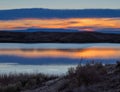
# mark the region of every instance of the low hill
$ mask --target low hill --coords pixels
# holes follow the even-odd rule
[[[2,43],[6,43],[10,42],[15,43],[120,43],[120,34],[112,34],[95,32],[5,32],[1,31],[0,34],[0,42]]]

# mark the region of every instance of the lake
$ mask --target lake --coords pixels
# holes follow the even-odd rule
[[[93,61],[100,62],[107,64],[115,63],[115,62],[120,60],[120,44],[101,43],[97,43],[91,44],[90,43],[86,44],[65,44],[49,43],[43,44],[45,43],[37,44],[32,44],[6,43],[0,43],[0,74],[2,74],[7,73],[5,74],[12,73],[36,73],[55,74],[65,74],[70,67],[75,67],[77,64],[82,63],[84,64],[85,63]]]

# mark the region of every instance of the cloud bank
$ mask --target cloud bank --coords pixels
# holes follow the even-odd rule
[[[107,18],[120,17],[120,9],[90,9],[74,10],[67,10],[51,9],[39,9],[35,8],[37,9],[22,9],[6,10],[0,10],[0,20],[10,20],[14,19],[29,18]]]
[[[7,21],[3,20],[5,21],[0,21],[0,29],[1,31],[6,30],[17,30],[34,28],[51,29],[72,29],[80,31],[92,31],[104,29],[120,29],[120,26],[117,24],[120,24],[120,19],[110,18],[74,18],[60,19],[54,18],[56,19],[27,19],[11,20]]]
[[[63,31],[61,32],[65,31],[70,32],[75,31],[105,31],[105,32],[110,30],[110,32],[115,32],[113,31],[120,32],[120,10],[118,9],[92,9],[74,10],[63,10],[39,9],[15,9],[13,10],[0,10],[0,31],[6,31],[4,30],[11,31],[21,31],[19,30],[26,31],[35,31],[33,30],[38,29],[36,31],[40,30],[44,30],[53,32],[50,30]],[[28,29],[32,29],[32,30],[28,30]]]

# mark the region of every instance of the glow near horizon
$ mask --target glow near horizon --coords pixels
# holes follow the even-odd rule
[[[83,31],[93,31],[101,29],[109,28],[116,29],[120,29],[119,23],[120,25],[120,19],[118,18],[73,18],[61,19],[57,18],[53,19],[55,18],[51,19],[42,19],[30,18],[26,18],[26,19],[10,20],[3,20],[5,21],[0,20],[0,29],[1,31],[6,30],[20,30],[24,29],[37,28],[45,28],[52,29],[50,28],[55,29],[73,29]]]
[[[18,8],[16,9],[21,8],[43,8],[58,9],[81,9],[88,8],[86,9],[93,8],[105,8],[116,9],[120,9],[120,0],[18,0],[20,1],[16,0],[0,0],[0,7],[1,11],[3,9],[14,9]]]

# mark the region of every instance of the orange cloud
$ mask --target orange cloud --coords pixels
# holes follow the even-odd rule
[[[117,18],[76,18],[60,19],[56,19],[58,18],[52,19],[33,19],[35,18],[31,19],[33,18],[29,19],[30,18],[26,19],[12,20],[4,21],[0,21],[0,30],[12,30],[21,29],[36,28],[56,28],[60,29],[58,28],[67,29],[76,29],[80,30],[93,31],[96,29],[112,28],[120,28],[120,20],[119,18],[115,19]]]

